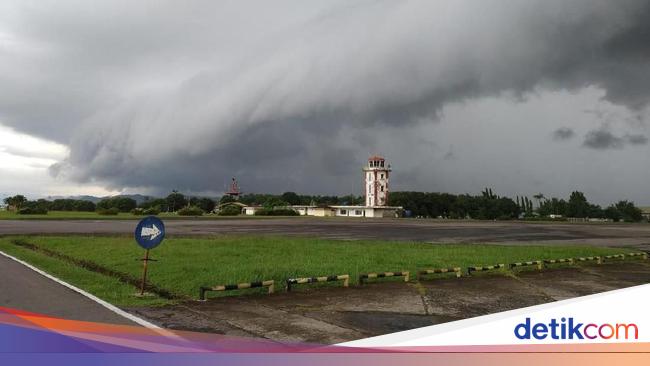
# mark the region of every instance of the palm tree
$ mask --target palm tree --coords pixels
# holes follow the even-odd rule
[[[538,207],[541,207],[541,201],[545,200],[545,197],[543,193],[539,193],[533,196],[538,202]]]
[[[14,211],[19,211],[22,205],[26,203],[27,201],[26,197],[22,195],[15,195],[17,196],[9,197],[5,198],[4,201],[8,206],[13,207]]]

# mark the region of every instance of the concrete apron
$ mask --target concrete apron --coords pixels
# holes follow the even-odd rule
[[[167,328],[207,332],[239,336],[258,337],[280,341],[293,341],[331,344],[436,324],[627,287],[650,282],[650,261],[627,261],[623,263],[608,263],[601,265],[557,266],[542,271],[530,270],[515,271],[513,276],[487,273],[461,278],[450,277],[409,283],[389,279],[349,288],[334,287],[318,288],[306,286],[287,293],[282,292],[268,296],[261,294],[213,298],[205,302],[189,302],[172,306],[148,308],[132,308],[128,310]]]

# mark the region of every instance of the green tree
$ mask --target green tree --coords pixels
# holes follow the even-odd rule
[[[636,207],[633,202],[623,200],[615,204],[615,208],[619,213],[622,220],[626,222],[640,222],[643,218],[642,214],[642,210]]]
[[[149,212],[159,211],[158,212],[164,211],[168,211],[168,209],[167,200],[163,198],[154,198],[156,199],[152,199],[142,202],[139,206],[139,207],[144,209],[145,210],[151,209],[153,210]]]
[[[16,210],[14,211],[19,211],[22,206],[28,201],[26,197],[23,195],[16,195],[14,196],[5,198],[4,201],[6,204],[14,208]]]
[[[102,200],[96,205],[96,209],[104,211],[109,209],[114,208],[121,212],[129,212],[137,207],[137,202],[133,199],[128,197],[120,196],[114,196]]]
[[[540,216],[558,215],[567,216],[567,203],[564,199],[552,198],[543,201],[540,206],[538,210]]]
[[[284,192],[280,197],[281,200],[286,202],[291,205],[299,205],[301,201],[300,197],[294,192]]]
[[[604,214],[605,218],[612,220],[616,222],[620,221],[622,217],[615,205],[610,205],[604,210]]]
[[[277,197],[272,197],[263,203],[263,208],[268,209],[280,208],[288,206],[288,203]]]
[[[96,208],[96,204],[91,201],[83,200],[75,200],[72,205],[72,209],[73,211],[77,211],[94,212]]]
[[[201,208],[204,212],[208,212],[208,213],[213,211],[215,207],[215,203],[212,199],[205,197],[197,198],[199,197],[192,197],[189,201],[191,206],[195,206]]]
[[[219,203],[220,204],[228,203],[237,201],[235,198],[229,195],[225,195],[220,198]],[[252,202],[249,202],[245,204],[252,204]],[[248,196],[250,196],[249,194]]]
[[[566,213],[568,217],[584,218],[588,216],[590,206],[583,192],[575,191],[571,193],[567,206],[567,211]]]
[[[171,194],[169,194],[166,198],[167,205],[169,211],[174,212],[186,206],[188,202],[183,194],[179,193],[177,190],[173,190]]]
[[[234,205],[227,205],[221,208],[218,214],[220,216],[235,216],[241,214],[241,209],[238,205],[232,204]]]

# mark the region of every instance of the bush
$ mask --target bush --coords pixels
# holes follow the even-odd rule
[[[191,207],[185,207],[177,211],[177,214],[183,216],[200,216],[204,214],[203,210],[198,207],[194,206],[189,206]]]
[[[95,211],[96,207],[95,203],[86,200],[64,199],[56,199],[53,201],[46,201],[49,207],[49,210],[56,211],[80,211],[91,212]]]
[[[146,210],[147,209],[154,208],[159,212],[164,211],[168,211],[168,207],[167,202],[165,199],[157,198],[159,199],[151,199],[142,203],[138,206]]]
[[[239,206],[235,205],[229,205],[222,207],[219,211],[218,215],[221,216],[235,216],[241,214],[241,209]]]
[[[294,210],[290,209],[262,209],[255,212],[255,215],[260,216],[297,216],[300,214]]]
[[[90,201],[84,200],[78,200],[73,203],[73,209],[77,211],[91,212],[95,211],[96,207],[96,204]]]
[[[28,207],[22,208],[17,211],[17,213],[22,215],[39,214],[47,214],[48,210],[44,207],[40,206],[31,206],[33,207]]]
[[[130,198],[121,196],[115,196],[113,197],[105,198],[99,202],[96,206],[97,208],[102,210],[106,209],[117,208],[119,212],[129,212],[134,209],[137,205],[136,201]]]
[[[96,212],[100,215],[118,215],[119,211],[119,209],[115,207],[110,207],[112,208],[99,208]]]
[[[146,209],[144,209],[144,215],[157,215],[161,212],[160,207],[156,206],[151,207]]]
[[[215,203],[212,199],[208,198],[196,198],[194,197],[190,199],[190,204],[194,206],[196,206],[200,208],[205,212],[207,213],[212,212],[215,208]]]
[[[138,216],[146,214],[145,213],[143,208],[133,208],[135,209],[131,210],[131,214]]]

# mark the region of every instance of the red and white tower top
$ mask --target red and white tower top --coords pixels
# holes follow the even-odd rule
[[[385,159],[381,156],[375,155],[368,158],[368,164],[363,168],[365,185],[364,183],[366,202],[366,206],[372,207],[387,206],[389,187],[388,189],[389,176],[391,169],[390,165],[387,165]]]
[[[233,177],[229,188],[226,194],[232,197],[237,198],[241,195],[241,192],[237,182],[235,178]]]

